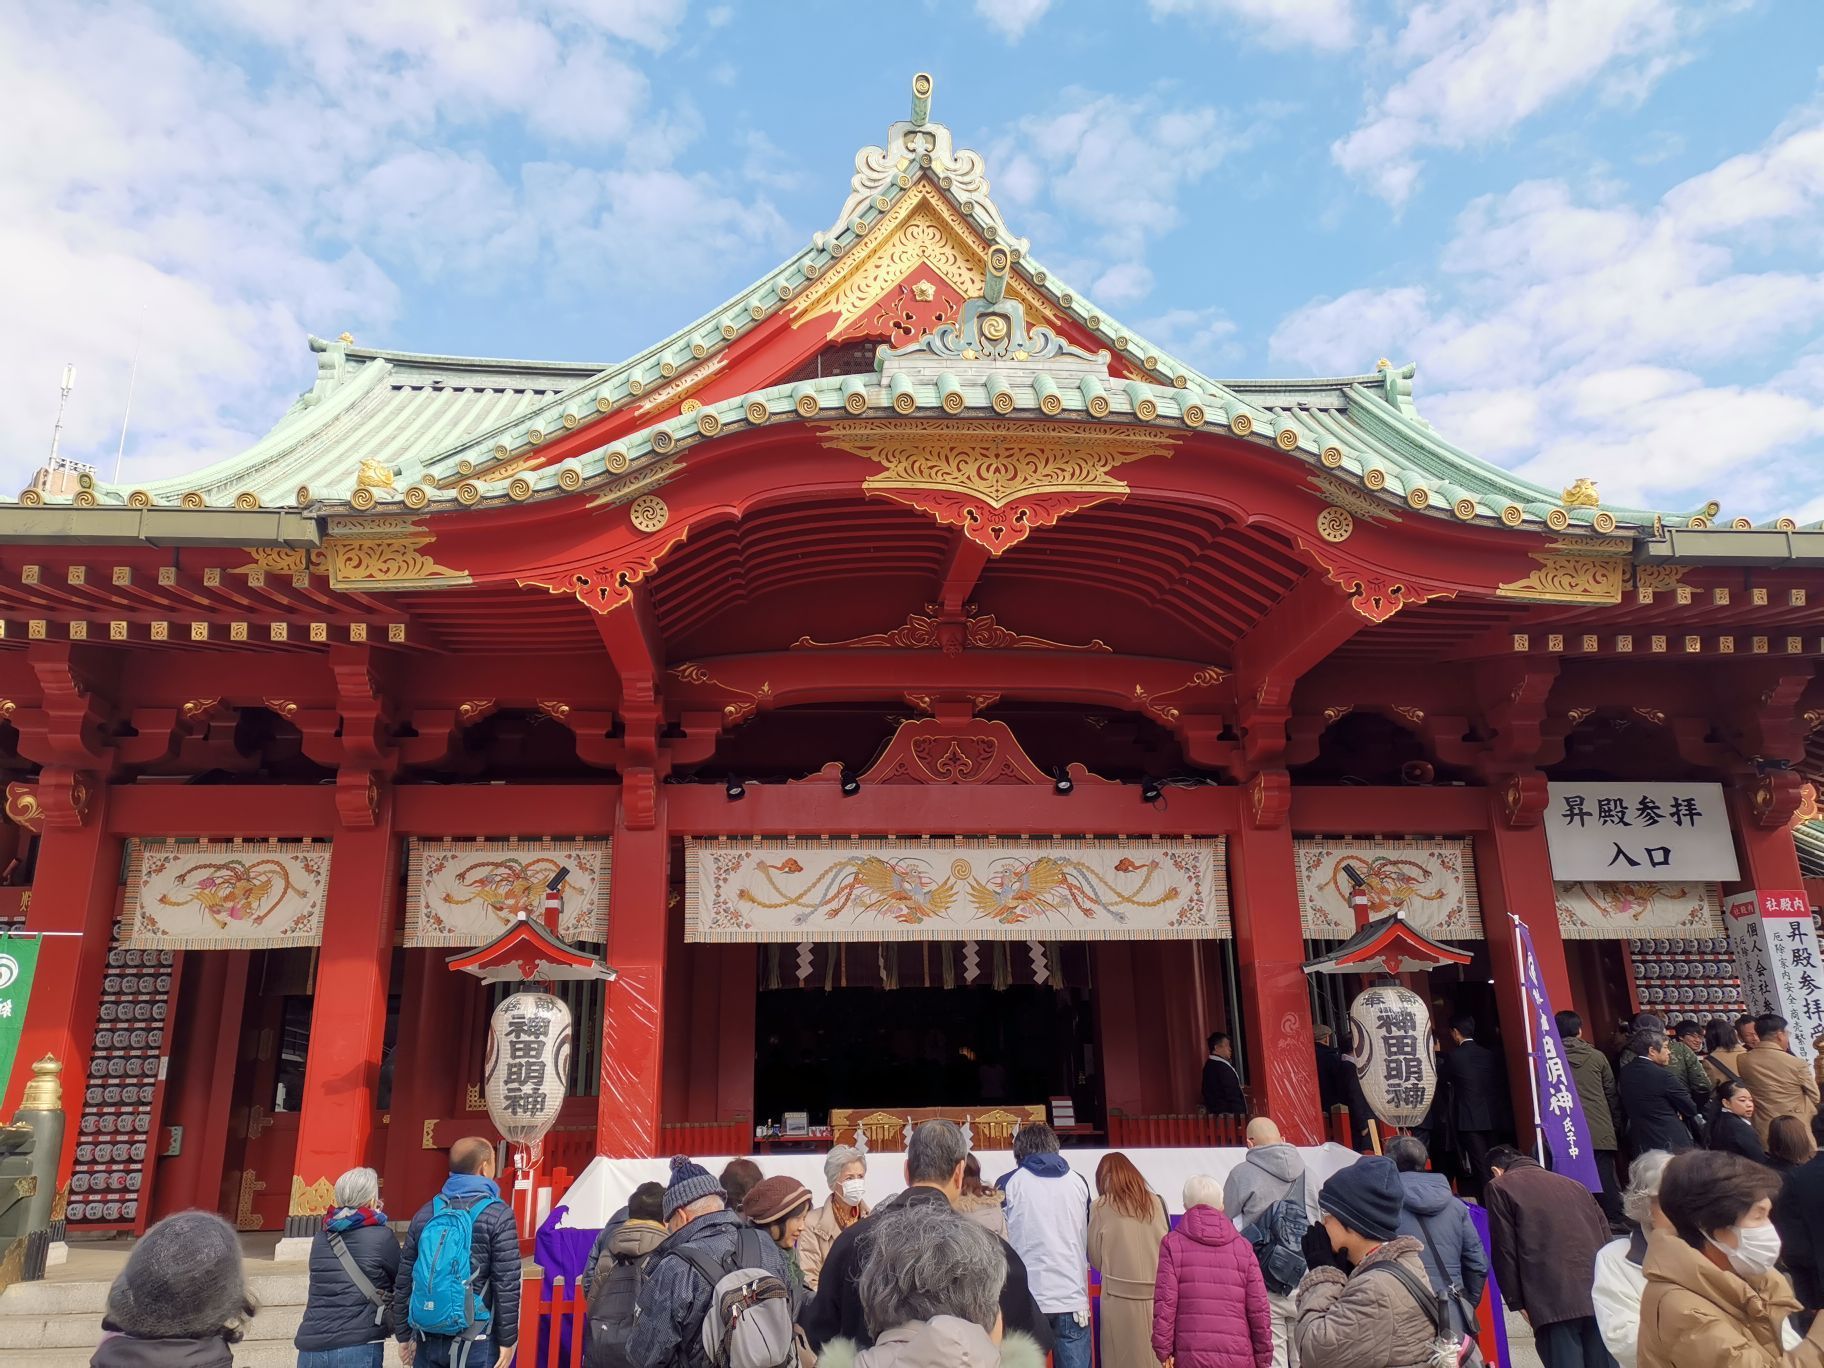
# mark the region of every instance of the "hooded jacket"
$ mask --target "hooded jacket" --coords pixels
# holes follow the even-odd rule
[[[1195,1206],[1163,1241],[1155,1285],[1152,1349],[1159,1361],[1174,1357],[1178,1368],[1269,1368],[1273,1360],[1271,1312],[1259,1263],[1250,1244],[1241,1238],[1230,1219],[1210,1206]]]
[[[938,1316],[927,1322],[913,1322],[882,1334],[871,1348],[861,1350],[854,1341],[843,1339],[828,1344],[818,1358],[818,1368],[1043,1368],[1044,1356],[1034,1341],[1023,1335],[1008,1333],[998,1347],[980,1326],[954,1317]]]
[[[352,1347],[383,1340],[391,1333],[393,1292],[400,1262],[400,1244],[380,1213],[365,1208],[334,1211],[315,1235],[310,1249],[307,1303],[293,1344],[299,1351],[320,1351]],[[376,1323],[374,1307],[344,1269],[328,1242],[330,1233],[340,1234],[356,1265],[387,1303],[385,1321]]]
[[[1318,1267],[1307,1274],[1294,1295],[1298,1313],[1294,1336],[1301,1368],[1429,1368],[1435,1337],[1432,1321],[1400,1280],[1390,1273],[1372,1271],[1377,1263],[1395,1259],[1412,1275],[1422,1280],[1426,1274],[1417,1242],[1398,1236],[1374,1249],[1347,1275],[1337,1267]]]
[[[1403,1202],[1398,1234],[1417,1240],[1422,1247],[1420,1253],[1433,1290],[1442,1296],[1452,1285],[1460,1289],[1470,1303],[1479,1305],[1487,1279],[1488,1259],[1465,1204],[1454,1195],[1445,1176],[1430,1172],[1408,1172],[1400,1174]],[[1469,1328],[1451,1297],[1444,1301],[1457,1334],[1468,1333]]]
[[[1775,1271],[1748,1280],[1718,1267],[1671,1231],[1651,1235],[1644,1266],[1646,1288],[1641,1302],[1637,1354],[1638,1368],[1824,1368],[1824,1317],[1819,1317],[1798,1347],[1789,1352],[1782,1348],[1781,1327],[1800,1308],[1784,1276]]]
[[[732,1268],[740,1231],[747,1225],[736,1213],[720,1210],[696,1218],[669,1235],[650,1252],[647,1274],[638,1296],[633,1332],[627,1343],[628,1359],[647,1368],[711,1368],[701,1337],[701,1326],[711,1304],[713,1287],[680,1252],[687,1248],[726,1268]],[[769,1238],[759,1239],[762,1266],[789,1286],[790,1276],[784,1252]]]
[[[1088,1229],[1091,1194],[1088,1182],[1073,1172],[1060,1153],[1030,1154],[1015,1171],[997,1184],[1006,1194],[1008,1239],[1026,1266],[1032,1296],[1046,1315],[1087,1313]]]
[[[1317,1195],[1320,1184],[1309,1179],[1302,1156],[1294,1145],[1282,1142],[1249,1149],[1243,1162],[1231,1170],[1224,1183],[1224,1211],[1237,1230],[1244,1230],[1258,1221],[1270,1206],[1289,1197],[1299,1178],[1306,1177],[1306,1206],[1313,1220],[1317,1218]]]
[[[1564,1039],[1564,1051],[1586,1118],[1591,1148],[1597,1151],[1614,1151],[1618,1149],[1618,1124],[1621,1113],[1620,1095],[1612,1067],[1604,1054],[1578,1035]]]
[[[517,1344],[522,1263],[514,1214],[492,1179],[470,1174],[449,1174],[440,1194],[453,1204],[475,1206],[488,1197],[496,1199],[474,1218],[471,1254],[472,1281],[478,1297],[493,1311],[486,1338],[496,1350]],[[434,1202],[420,1209],[412,1221],[400,1253],[397,1276],[393,1288],[393,1333],[402,1343],[416,1337],[408,1322],[412,1277],[420,1237],[434,1210]]]

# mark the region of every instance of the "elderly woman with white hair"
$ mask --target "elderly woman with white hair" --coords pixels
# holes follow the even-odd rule
[[[859,1281],[860,1302],[875,1344],[864,1350],[841,1338],[825,1345],[818,1358],[819,1368],[1041,1368],[1043,1356],[1035,1342],[1017,1333],[1004,1334],[1000,1303],[1008,1266],[1002,1244],[978,1224],[939,1204],[888,1208],[869,1225],[879,1236],[872,1242]]]
[[[332,1208],[315,1235],[310,1252],[307,1303],[294,1343],[299,1353],[297,1368],[380,1368],[386,1340],[391,1334],[390,1306],[400,1260],[400,1248],[380,1204],[378,1177],[372,1168],[347,1170],[335,1183]]]
[[[1592,1297],[1598,1329],[1609,1352],[1622,1368],[1636,1368],[1641,1304],[1646,1285],[1643,1266],[1649,1236],[1657,1228],[1668,1228],[1657,1202],[1661,1179],[1672,1155],[1666,1150],[1648,1150],[1635,1157],[1629,1168],[1629,1182],[1621,1198],[1622,1211],[1632,1227],[1630,1235],[1603,1246],[1596,1255]]]
[[[830,1194],[829,1199],[811,1212],[799,1237],[795,1250],[806,1290],[815,1293],[825,1258],[841,1232],[870,1215],[870,1209],[865,1201],[866,1153],[852,1146],[836,1145],[824,1156],[824,1175]]]

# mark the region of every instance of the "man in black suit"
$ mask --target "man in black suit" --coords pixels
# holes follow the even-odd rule
[[[1444,1118],[1456,1135],[1456,1143],[1467,1161],[1469,1185],[1478,1197],[1490,1177],[1486,1156],[1492,1144],[1509,1139],[1509,1114],[1503,1070],[1498,1055],[1475,1041],[1476,1022],[1471,1015],[1460,1015],[1451,1020],[1452,1049],[1440,1058],[1438,1067],[1441,1096],[1444,1100]]]
[[[1672,1070],[1669,1043],[1663,1031],[1640,1030],[1629,1039],[1630,1061],[1622,1067],[1618,1082],[1633,1152],[1637,1155],[1653,1148],[1678,1153],[1695,1147],[1693,1125],[1699,1113],[1686,1087]]]
[[[1246,1107],[1239,1075],[1233,1063],[1233,1046],[1228,1033],[1216,1032],[1208,1037],[1207,1046],[1209,1052],[1203,1070],[1201,1091],[1203,1106],[1213,1116],[1246,1116]]]
[[[1340,1105],[1349,1109],[1352,1141],[1358,1149],[1364,1148],[1367,1140],[1366,1124],[1368,1111],[1355,1067],[1344,1057],[1334,1043],[1334,1033],[1328,1025],[1320,1022],[1313,1026],[1314,1047],[1321,1103],[1327,1121],[1332,1109]]]

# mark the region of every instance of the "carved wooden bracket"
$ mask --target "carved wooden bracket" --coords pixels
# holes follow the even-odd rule
[[[1761,773],[1742,776],[1738,782],[1746,788],[1752,820],[1761,829],[1775,829],[1788,826],[1805,798],[1805,786],[1800,775],[1793,770],[1771,770]]]
[[[1268,769],[1255,774],[1248,784],[1249,805],[1248,810],[1251,825],[1258,829],[1277,829],[1284,824],[1289,813],[1292,791],[1289,775],[1284,769]]]
[[[860,779],[864,784],[981,785],[1023,784],[1052,785],[1055,778],[1032,761],[1006,723],[972,717],[968,701],[949,705],[939,699],[937,716],[909,719],[901,723],[879,759]],[[1090,774],[1084,766],[1075,763],[1066,770],[1073,784],[1099,786],[1115,783]],[[842,777],[842,765],[832,762],[805,783],[837,783]]]
[[[1530,829],[1538,826],[1545,812],[1549,799],[1546,776],[1536,769],[1499,776],[1497,781],[1501,804],[1500,818],[1505,826],[1514,829]]]

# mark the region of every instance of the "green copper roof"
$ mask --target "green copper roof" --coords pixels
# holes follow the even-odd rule
[[[542,442],[599,414],[620,409],[713,355],[787,306],[919,186],[944,197],[986,243],[1006,248],[1011,270],[1149,381],[1050,376],[1039,358],[1002,368],[1016,415],[1039,416],[1048,391],[1062,397],[1061,412],[1127,423],[1224,429],[1356,486],[1364,496],[1428,516],[1517,527],[1627,535],[1666,525],[1704,525],[1716,508],[1683,515],[1607,506],[1565,506],[1562,493],[1524,481],[1447,443],[1418,415],[1411,398],[1413,367],[1381,367],[1361,375],[1297,380],[1216,380],[1153,345],[1047,270],[1006,227],[975,152],[953,148],[948,128],[929,121],[930,81],[915,81],[912,118],[892,125],[884,147],[860,152],[850,194],[834,224],[774,272],[680,331],[630,360],[606,366],[431,356],[367,349],[311,338],[318,379],[267,435],[247,451],[190,475],[133,488],[97,482],[76,499],[103,505],[290,507],[341,513],[372,494],[375,511],[423,510],[561,494],[604,483],[610,498],[664,477],[654,466],[687,445],[753,422],[840,416],[851,393],[870,416],[897,416],[886,388],[875,374],[774,387],[653,425],[593,452],[507,480],[487,481],[488,469],[533,454]],[[902,377],[924,422],[948,416],[934,385]],[[991,398],[979,383],[964,379],[962,417],[994,416]],[[390,473],[393,485],[357,490],[364,462]]]

